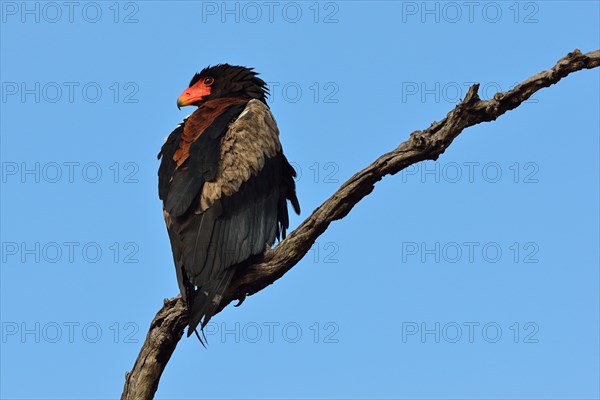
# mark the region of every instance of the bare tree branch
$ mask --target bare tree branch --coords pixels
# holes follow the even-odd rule
[[[162,373],[183,333],[188,321],[185,305],[180,295],[175,298],[164,300],[164,305],[152,321],[145,341],[134,365],[132,372],[127,372],[125,384],[121,399],[153,399]]]
[[[246,296],[257,293],[280,278],[303,258],[315,241],[327,228],[332,221],[344,218],[359,201],[373,191],[375,183],[387,175],[392,175],[415,163],[426,160],[436,160],[465,128],[484,122],[493,121],[504,113],[517,107],[539,90],[556,83],[571,73],[600,66],[600,50],[582,54],[578,49],[559,60],[551,69],[536,74],[509,91],[497,93],[492,100],[481,100],[478,95],[479,83],[471,86],[465,98],[445,118],[422,131],[414,131],[409,138],[394,150],[381,156],[366,168],[354,175],[283,241],[273,249],[243,265],[242,273],[236,275],[225,294],[217,312],[235,300],[243,301]],[[166,301],[152,322],[147,336],[132,371],[126,374],[126,381],[121,399],[136,400],[151,400],[157,388],[160,377],[187,325],[186,309],[180,296]]]

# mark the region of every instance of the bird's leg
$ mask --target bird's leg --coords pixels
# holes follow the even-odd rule
[[[238,299],[238,303],[233,306],[235,307],[239,307],[245,300],[247,296],[248,295],[244,293],[242,297]]]

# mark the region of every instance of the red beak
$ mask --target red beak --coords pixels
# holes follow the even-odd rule
[[[177,104],[178,108],[185,106],[192,105],[202,100],[210,94],[210,87],[204,86],[195,85],[192,87],[188,88],[179,96],[177,100]]]

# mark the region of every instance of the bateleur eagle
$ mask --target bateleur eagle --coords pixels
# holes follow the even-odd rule
[[[159,196],[163,203],[163,210],[171,245],[179,288],[187,305],[189,320],[188,337],[199,325],[202,330],[213,315],[238,265],[251,257],[262,253],[285,235],[289,224],[287,205],[289,200],[296,214],[300,212],[294,181],[296,173],[282,152],[277,125],[266,103],[268,92],[265,82],[251,68],[221,64],[203,70],[193,76],[189,86],[177,100],[178,107],[191,105],[199,107],[169,134],[158,156],[161,161],[158,173],[159,183]]]

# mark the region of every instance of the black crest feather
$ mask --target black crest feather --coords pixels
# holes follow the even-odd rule
[[[191,80],[189,86],[193,86],[205,77],[211,77],[215,79],[212,93],[207,99],[220,97],[231,96],[231,97],[244,96],[257,99],[266,104],[266,99],[269,95],[269,91],[267,85],[262,79],[257,76],[260,75],[251,68],[226,64],[219,64],[212,66],[205,67],[201,72],[195,74]]]

